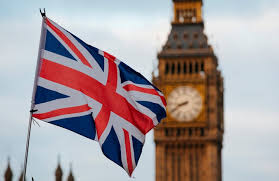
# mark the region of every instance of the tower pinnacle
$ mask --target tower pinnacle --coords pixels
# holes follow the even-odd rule
[[[72,172],[72,164],[70,164],[70,171],[69,175],[67,179],[67,181],[74,181],[74,178]]]
[[[4,175],[5,179],[5,181],[12,181],[13,174],[11,169],[10,166],[10,158],[8,158],[8,163],[7,168]]]
[[[58,165],[55,172],[56,181],[62,181],[63,172],[60,165],[60,157],[58,160]]]
[[[203,22],[202,17],[202,0],[173,0],[174,6],[174,18],[173,23],[176,24],[184,24],[201,23]]]

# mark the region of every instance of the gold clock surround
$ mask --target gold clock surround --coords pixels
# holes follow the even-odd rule
[[[171,118],[182,122],[193,122],[199,116],[202,111],[204,103],[204,96],[202,97],[200,92],[196,89],[190,86],[179,86],[174,89],[170,93],[167,98],[167,110]]]
[[[168,112],[171,116],[172,117],[179,121],[190,122],[194,120],[200,113],[202,109],[202,98],[199,92],[195,89],[189,86],[179,86],[172,91],[167,98],[167,104],[168,102],[167,108]]]

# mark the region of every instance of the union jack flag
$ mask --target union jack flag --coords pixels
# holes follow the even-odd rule
[[[142,149],[145,138],[145,134],[160,122],[160,120],[166,116],[166,103],[163,94],[143,76],[113,56],[86,43],[45,16],[43,19],[41,39],[37,69],[37,75],[35,80],[32,109],[37,111],[33,113],[33,117],[41,120],[67,129],[93,140],[98,141],[105,156],[120,166],[123,167],[130,176],[137,165]]]

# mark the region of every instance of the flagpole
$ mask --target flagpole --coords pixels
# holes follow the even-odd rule
[[[44,47],[44,46],[46,31],[44,27],[44,20],[46,17],[45,8],[43,13],[40,8],[40,12],[42,16],[41,34],[40,39],[38,54],[37,61],[35,76],[34,81],[32,97],[30,114],[29,117],[29,121],[27,137],[26,144],[25,156],[24,161],[23,180],[24,181],[26,181],[26,174],[28,157],[29,145],[31,132],[32,124],[32,119],[33,113],[37,111],[38,110],[34,110],[35,96],[38,79],[38,75],[40,67],[41,52]]]
[[[28,153],[29,147],[29,143],[31,130],[32,120],[32,112],[30,112],[29,120],[28,131],[26,145],[25,157],[24,164],[23,177],[23,181],[25,181],[26,174],[27,164]]]

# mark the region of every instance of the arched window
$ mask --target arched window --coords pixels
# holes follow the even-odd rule
[[[165,129],[165,136],[169,136],[169,132],[168,129]]]
[[[196,31],[193,35],[193,36],[196,40],[198,37],[198,33]]]
[[[189,72],[191,75],[193,71],[192,70],[192,62],[190,62],[189,67]]]
[[[200,135],[203,136],[204,136],[204,128],[200,128]]]
[[[201,71],[204,72],[204,63],[202,61],[201,66]]]
[[[187,32],[184,32],[183,36],[184,40],[187,40],[189,36]]]
[[[179,64],[178,62],[177,69],[177,74],[180,74],[181,70],[180,62]]]
[[[169,72],[169,65],[170,64],[166,63],[165,68],[165,74],[168,74]]]
[[[175,64],[173,62],[171,68],[171,73],[174,74],[175,72]]]
[[[183,70],[184,74],[187,74],[187,66],[185,61],[183,65]]]
[[[189,137],[193,136],[192,135],[192,130],[193,129],[189,128]]]
[[[176,134],[176,136],[180,136],[180,129],[178,127]]]
[[[199,67],[198,62],[195,62],[195,73],[198,73],[199,71]]]

